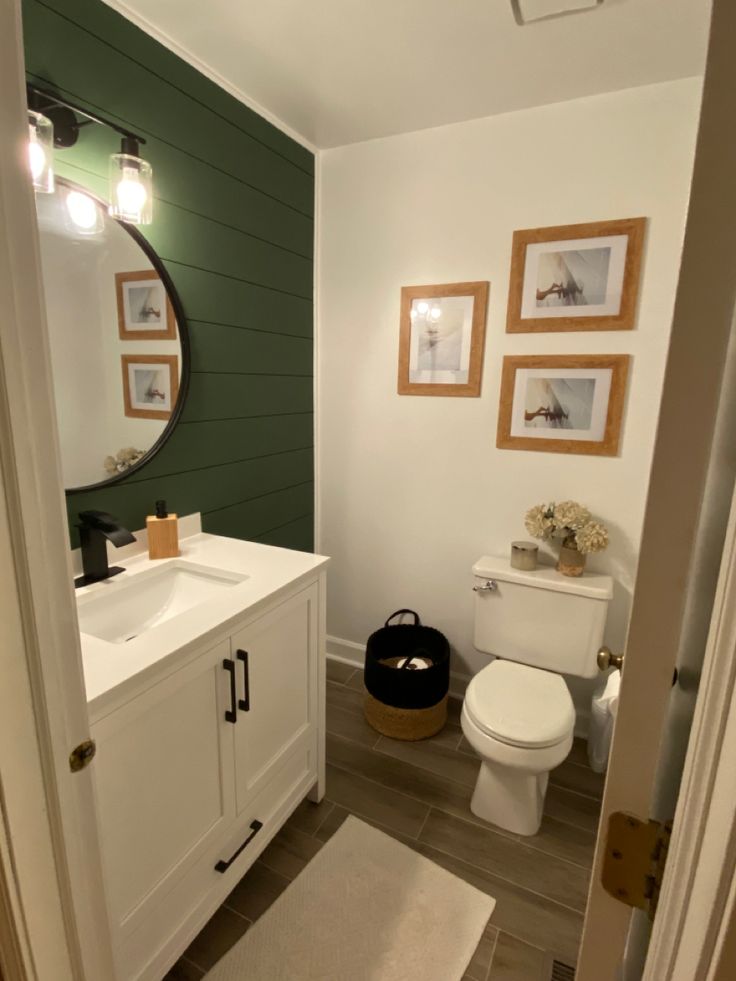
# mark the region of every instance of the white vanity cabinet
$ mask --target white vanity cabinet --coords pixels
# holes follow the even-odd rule
[[[313,586],[301,593],[290,602],[273,610],[234,634],[232,638],[233,654],[240,677],[235,676],[239,707],[242,717],[234,728],[235,756],[236,807],[239,816],[270,781],[274,772],[299,744],[307,748],[314,729],[318,693],[313,668],[314,657],[309,653],[316,650],[318,642],[317,587]]]
[[[321,797],[324,780],[324,575],[231,625],[226,635],[198,652],[185,654],[177,667],[169,658],[160,678],[92,724],[96,743],[95,782],[108,901],[118,974],[116,981],[158,981],[238,881],[306,793]]]

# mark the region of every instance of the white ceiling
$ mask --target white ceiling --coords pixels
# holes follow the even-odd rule
[[[246,100],[256,104],[316,147],[327,147],[703,73],[711,0],[607,0],[595,10],[519,27],[514,21],[509,0],[111,0],[107,2]]]

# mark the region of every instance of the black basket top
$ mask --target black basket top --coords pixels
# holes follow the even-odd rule
[[[364,679],[367,690],[372,696],[385,704],[406,708],[423,708],[437,704],[447,693],[449,685],[450,649],[447,639],[440,631],[422,624],[418,615],[412,610],[400,610],[390,616],[383,627],[371,634],[367,642]],[[406,670],[408,663],[399,668],[399,660],[413,657],[422,657],[431,661],[431,665],[421,670]],[[410,613],[414,618],[414,624],[391,624],[391,620],[403,613]]]
[[[417,613],[411,610],[402,609],[397,611],[388,618],[384,626],[371,634],[367,642],[366,655],[368,660],[386,660],[416,656],[428,658],[436,666],[449,661],[450,654],[449,643],[443,634],[434,628],[423,625]],[[414,618],[414,624],[391,624],[391,620],[404,613],[410,613]]]

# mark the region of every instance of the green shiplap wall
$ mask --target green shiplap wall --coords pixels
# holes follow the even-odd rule
[[[182,301],[191,339],[190,390],[181,420],[166,445],[148,465],[117,485],[67,497],[72,540],[76,546],[76,512],[93,507],[114,513],[128,529],[142,528],[155,500],[162,497],[180,514],[202,511],[204,531],[306,550],[313,549],[313,456],[312,319],[314,156],[98,0],[23,0],[23,19],[28,79],[141,134],[147,141],[142,153],[153,165],[156,198],[153,224],[142,230],[163,261]],[[119,149],[119,138],[105,127],[85,127],[76,147],[55,153],[56,172],[107,198],[107,156]]]

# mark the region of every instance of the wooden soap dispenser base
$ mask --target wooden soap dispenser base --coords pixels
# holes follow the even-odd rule
[[[178,534],[178,521],[177,514],[168,514],[165,500],[157,500],[156,505],[156,514],[147,516],[147,524],[149,555],[149,559],[160,559],[180,556]]]

